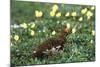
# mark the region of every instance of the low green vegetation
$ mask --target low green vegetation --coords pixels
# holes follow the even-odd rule
[[[95,6],[82,5],[66,4],[45,3],[35,2],[28,2],[16,1],[12,1],[11,8],[11,48],[11,65],[16,65],[14,66],[23,65],[28,65],[45,64],[64,63],[78,62],[93,61],[95,60]],[[52,57],[40,59],[32,57],[32,52],[34,48],[35,48],[41,43],[51,37],[57,37],[65,24],[66,25],[68,24],[70,25],[72,29],[72,33],[66,37],[66,41],[67,41],[64,45],[64,52],[53,56]]]

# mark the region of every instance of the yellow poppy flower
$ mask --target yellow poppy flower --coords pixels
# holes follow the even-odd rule
[[[92,16],[87,16],[87,19],[88,21],[91,17]]]
[[[61,16],[61,12],[58,12],[56,15],[56,17],[60,17]]]
[[[43,16],[43,12],[41,11],[36,10],[35,12],[35,16],[38,17],[42,17]]]
[[[80,16],[79,21],[83,21],[83,17],[81,17]]]
[[[55,13],[57,11],[59,7],[57,7],[59,6],[55,4],[56,5],[53,5],[52,9]]]
[[[90,40],[90,42],[92,45],[94,41],[92,40]]]
[[[93,16],[93,13],[91,11],[87,11],[86,15],[88,20]]]
[[[71,14],[68,12],[64,15],[67,17]]]
[[[36,9],[35,14],[36,15],[34,16],[39,17],[38,13],[39,13]]]
[[[91,16],[89,17],[93,16],[93,13],[91,11],[87,11],[86,16]]]
[[[54,31],[53,30],[52,35],[55,35],[57,33]]]
[[[76,29],[74,27],[72,30],[72,33],[75,33],[76,31]]]
[[[35,27],[35,23],[32,23],[31,28],[34,28]]]
[[[39,13],[39,17],[42,17],[43,13],[41,10]]]
[[[93,6],[92,5],[91,10],[94,10],[96,8]]]
[[[15,35],[14,38],[14,40],[18,41],[19,40],[19,36],[17,35]]]
[[[92,30],[92,35],[95,36],[95,32],[96,31]]]
[[[50,16],[53,17],[55,16],[55,12],[54,11],[50,11]]]
[[[27,28],[27,24],[25,23],[23,23],[19,25],[21,26],[21,27],[25,29]]]
[[[87,8],[85,8],[81,10],[81,13],[84,14],[87,12]]]
[[[34,36],[35,33],[32,29],[30,34],[32,35],[30,36]]]
[[[76,12],[72,12],[72,14],[71,14],[73,17],[77,15],[77,13]]]

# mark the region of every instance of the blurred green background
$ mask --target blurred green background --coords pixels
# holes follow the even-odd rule
[[[11,65],[28,65],[45,64],[62,63],[77,62],[94,61],[95,59],[95,6],[85,5],[64,4],[49,3],[31,2],[18,1],[12,0],[11,3],[11,24],[10,28],[11,32],[11,53]],[[69,24],[72,28],[72,33],[66,37],[67,42],[65,44],[64,48],[64,52],[61,54],[56,55],[51,58],[45,58],[41,60],[37,58],[32,58],[32,50],[37,47],[40,43],[51,37],[55,37],[58,36],[64,25],[68,25]]]

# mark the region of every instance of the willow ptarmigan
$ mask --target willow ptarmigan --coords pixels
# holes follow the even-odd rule
[[[33,57],[40,57],[38,58],[51,55],[59,53],[61,51],[63,51],[64,45],[66,41],[65,40],[66,36],[71,32],[71,29],[68,27],[66,25],[58,37],[54,38],[50,38],[42,43],[34,50],[33,51]]]

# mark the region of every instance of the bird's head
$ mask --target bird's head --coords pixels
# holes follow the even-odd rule
[[[64,38],[69,34],[71,34],[72,30],[70,27],[69,23],[68,25],[63,26],[63,29],[60,35],[60,38]]]
[[[63,32],[67,34],[70,34],[72,30],[70,26],[70,24],[68,24],[64,26]]]

